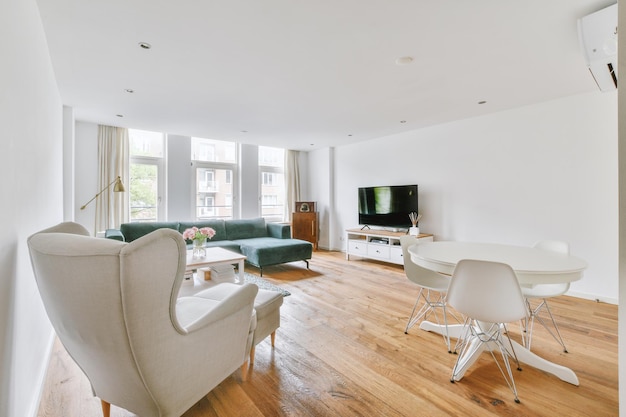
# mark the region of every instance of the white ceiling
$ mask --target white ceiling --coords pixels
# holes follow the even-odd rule
[[[37,0],[63,104],[74,108],[75,119],[103,124],[303,150],[340,145],[590,91],[599,91],[586,66],[578,40],[577,19],[616,2],[612,0],[537,0],[515,1],[491,0],[308,0]],[[412,64],[396,65],[397,57],[413,56]],[[139,48],[140,41],[152,44],[150,51]]]

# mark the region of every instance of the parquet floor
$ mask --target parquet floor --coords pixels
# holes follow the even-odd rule
[[[550,301],[570,353],[563,353],[542,327],[536,327],[532,350],[549,360],[574,369],[579,378],[581,386],[574,386],[528,366],[515,373],[521,404],[517,404],[489,355],[485,352],[459,383],[450,384],[450,372],[456,356],[447,353],[441,336],[413,328],[405,335],[404,326],[418,291],[417,287],[405,278],[402,267],[368,260],[346,260],[343,253],[319,251],[314,253],[310,271],[301,262],[266,268],[264,278],[291,291],[281,310],[282,324],[277,333],[276,349],[272,350],[268,339],[257,346],[256,361],[245,383],[237,371],[185,413],[184,417],[361,416],[569,416],[618,416],[617,306],[563,296]],[[99,399],[92,397],[89,383],[58,343],[51,359],[38,417],[82,417],[101,416]],[[113,406],[111,414],[115,417],[130,417],[132,413]],[[509,329],[517,338],[519,331],[515,324]],[[258,273],[253,267],[247,267],[247,272]]]

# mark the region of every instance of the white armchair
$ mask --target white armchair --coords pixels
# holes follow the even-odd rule
[[[82,226],[68,222],[32,235],[28,242],[33,269],[46,310],[60,340],[90,381],[94,394],[102,400],[103,415],[108,416],[111,403],[142,416],[179,416],[246,362],[246,345],[250,336],[254,300],[258,290],[255,285],[236,286],[222,301],[196,297],[177,298],[186,264],[186,247],[181,235],[174,230],[160,229],[130,243],[90,237]]]

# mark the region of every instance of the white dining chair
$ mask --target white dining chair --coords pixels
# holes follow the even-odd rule
[[[520,403],[509,361],[511,357],[517,364],[517,370],[521,369],[507,330],[506,323],[519,321],[528,315],[527,307],[515,273],[509,265],[501,263],[468,259],[459,261],[453,273],[447,295],[447,304],[466,317],[461,336],[458,341],[459,355],[453,368],[451,382],[459,381],[466,370],[467,358],[478,353],[478,349],[488,350],[496,363],[507,384],[515,396],[515,402]],[[500,351],[506,370],[506,374],[493,352],[496,346]],[[504,334],[509,344],[504,344]]]
[[[418,244],[418,240],[414,236],[407,235],[400,237],[400,241],[403,255],[404,270],[408,279],[419,286],[420,290],[407,323],[404,334],[408,334],[408,330],[419,321],[428,318],[432,315],[439,326],[443,325],[445,329],[443,336],[445,342],[449,353],[452,353],[450,340],[448,332],[448,314],[445,296],[450,281],[449,277],[441,275],[438,273],[419,266],[412,261],[408,249],[412,245]],[[441,317],[436,311],[441,310]],[[418,310],[421,300],[423,303]]]
[[[542,284],[531,287],[522,286],[522,292],[526,300],[530,315],[528,319],[524,321],[523,340],[525,347],[530,350],[532,341],[533,327],[536,319],[562,347],[564,352],[569,353],[563,340],[558,326],[548,304],[548,298],[556,297],[565,294],[568,290],[570,286],[569,282],[566,283],[548,284]],[[535,243],[534,247],[539,249],[569,255],[569,246],[567,242],[555,240],[546,240]],[[545,309],[547,313],[552,326],[540,316],[540,312]]]

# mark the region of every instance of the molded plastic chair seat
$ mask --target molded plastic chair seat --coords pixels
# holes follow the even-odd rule
[[[515,273],[509,265],[501,263],[475,260],[461,260],[456,266],[448,289],[447,298],[448,304],[467,317],[465,321],[462,335],[457,344],[460,349],[458,357],[452,372],[451,382],[458,381],[464,372],[467,358],[477,353],[479,349],[487,349],[497,365],[507,384],[515,396],[515,401],[519,403],[517,391],[508,358],[513,358],[517,364],[517,369],[521,370],[512,344],[506,329],[506,323],[520,320],[526,317],[528,313],[525,300]],[[495,345],[500,351],[507,373],[505,373],[493,352]],[[508,344],[504,345],[503,334],[507,336]]]
[[[400,240],[402,249],[405,274],[409,280],[420,286],[420,290],[405,329],[405,333],[420,320],[424,320],[432,314],[438,324],[441,325],[442,320],[446,330],[443,336],[449,353],[451,353],[451,348],[450,339],[448,333],[448,312],[446,306],[445,294],[448,288],[450,282],[450,278],[439,274],[433,271],[423,268],[416,264],[411,260],[408,248],[413,245],[418,244],[418,240],[414,236],[407,235],[400,237]],[[420,300],[423,300],[423,304],[416,313]],[[441,309],[441,319],[437,313],[437,309]]]

